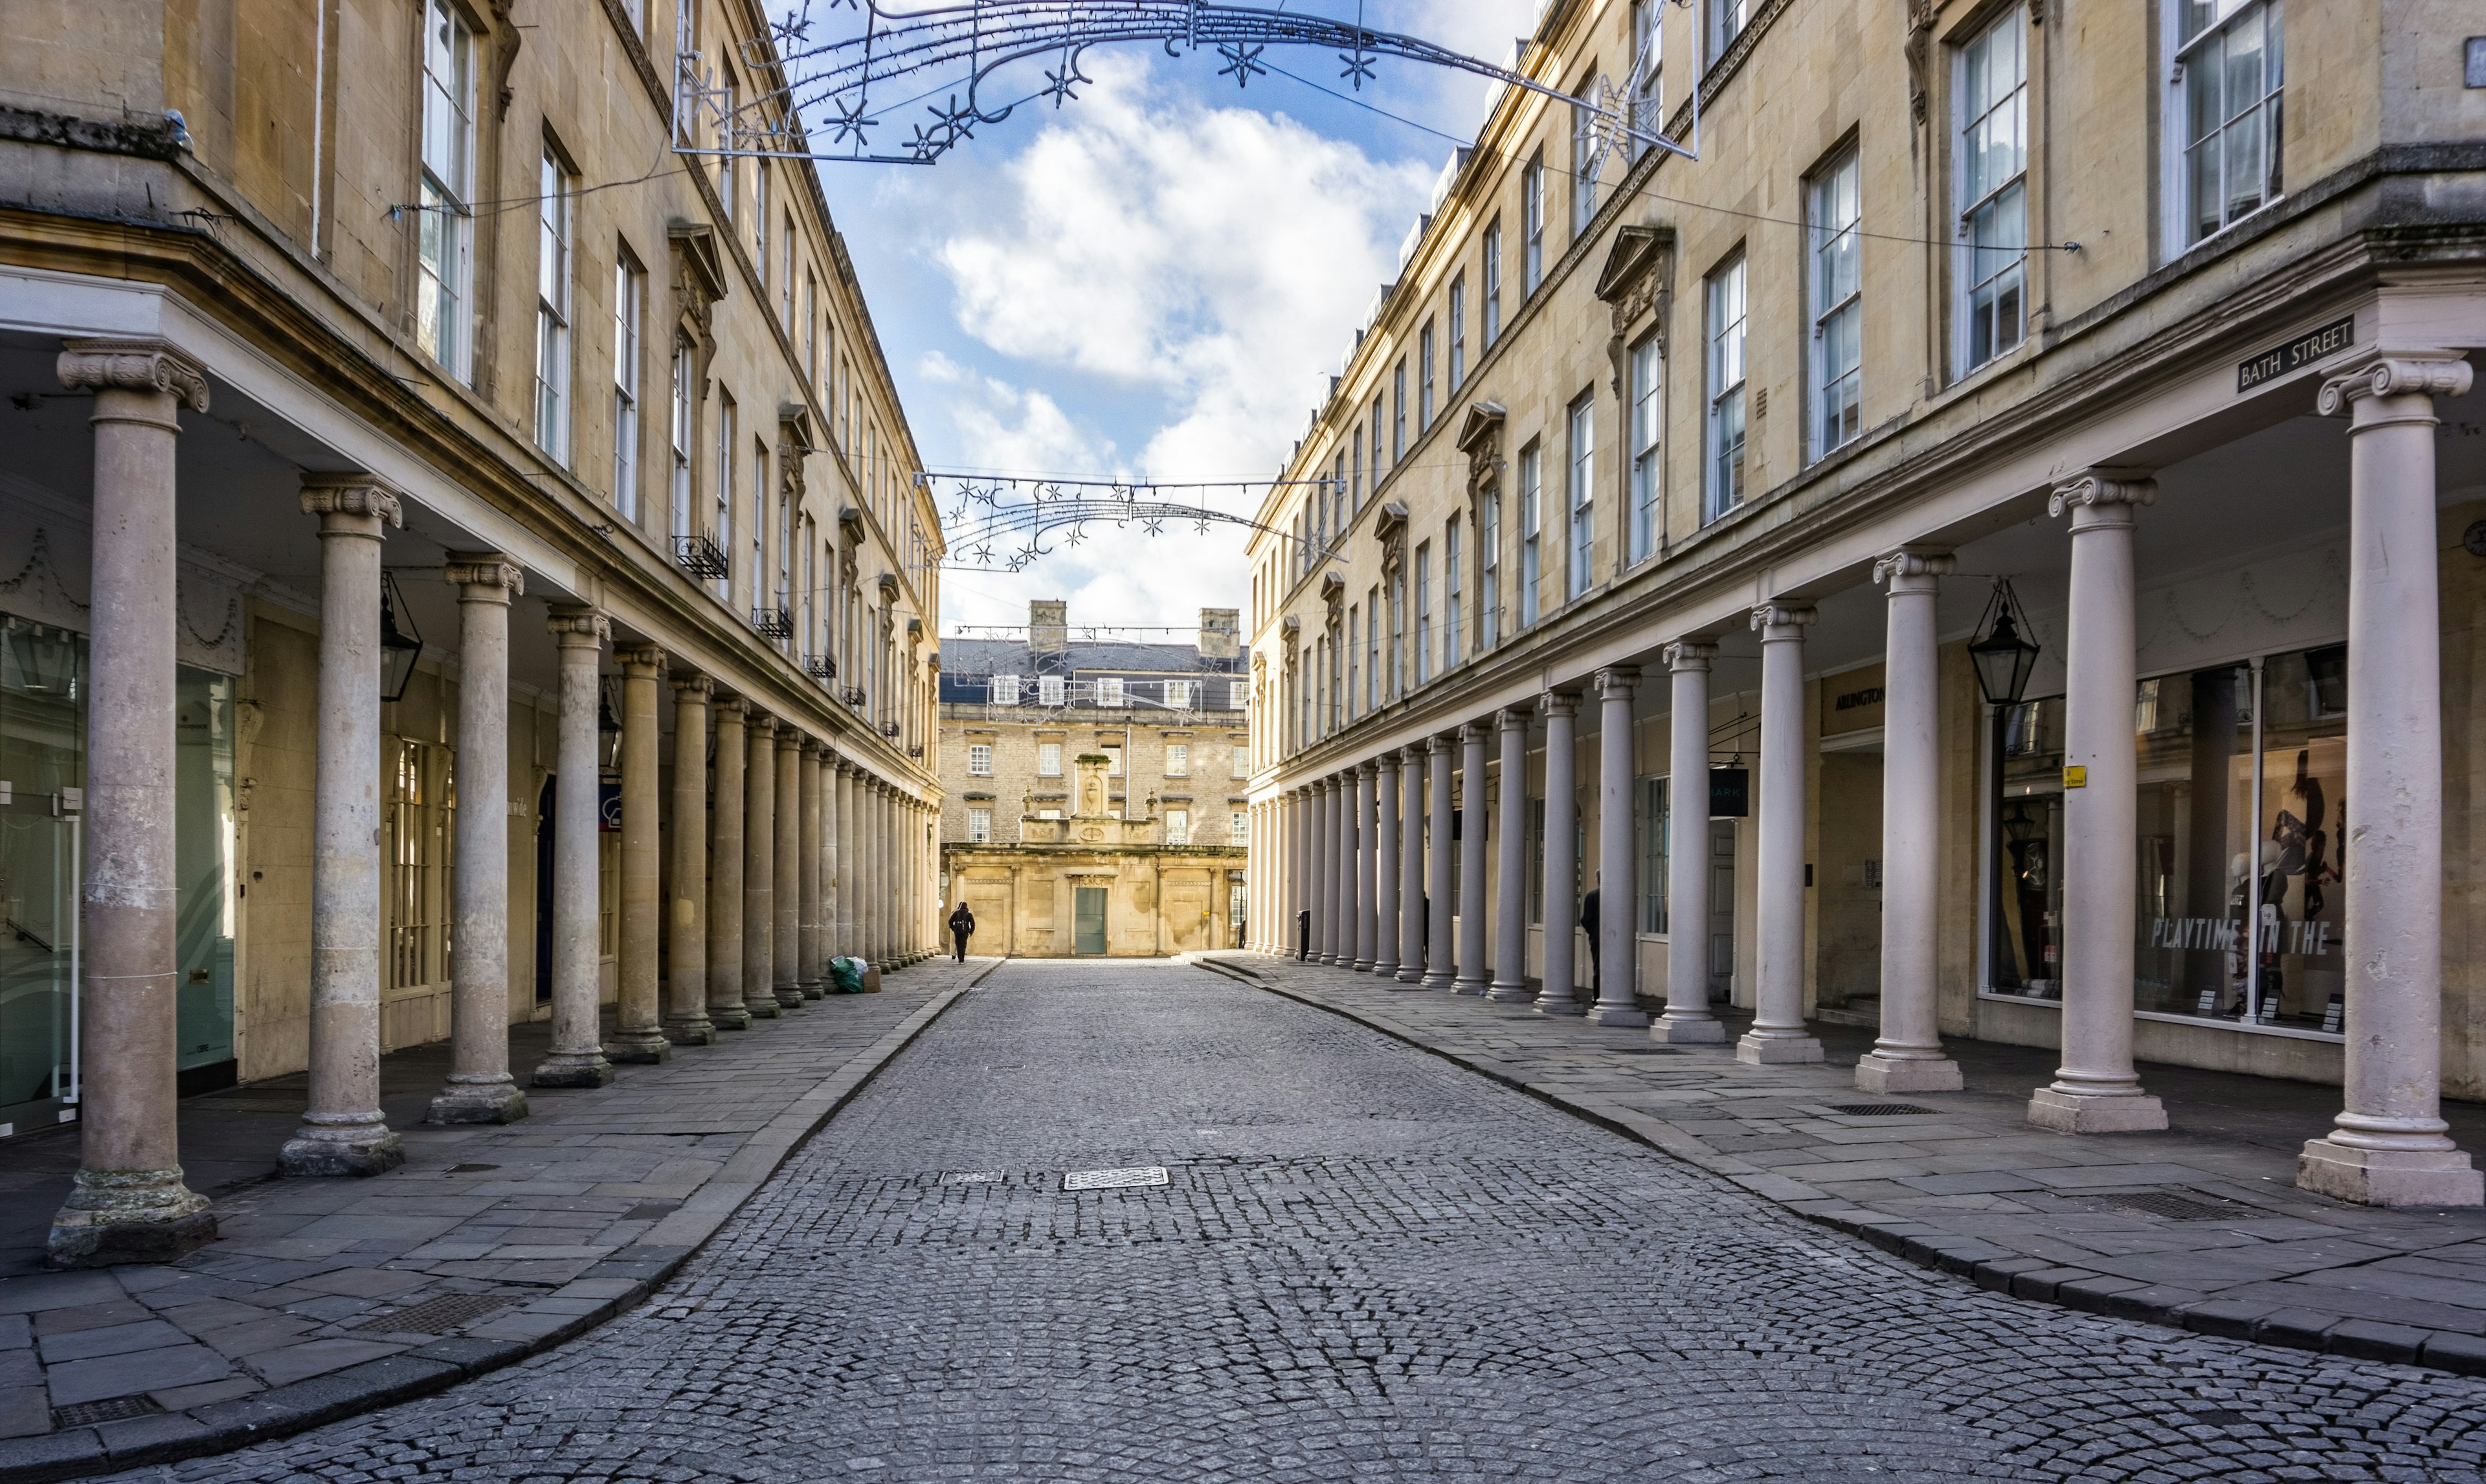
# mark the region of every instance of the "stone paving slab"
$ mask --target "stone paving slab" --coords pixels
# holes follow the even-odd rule
[[[260,1177],[216,1189],[219,1239],[173,1264],[62,1273],[31,1271],[20,1238],[0,1277],[0,1483],[73,1476],[230,1448],[424,1393],[560,1343],[638,1304],[716,1231],[806,1139],[999,959],[933,960],[885,977],[882,994],[829,998],[653,1066],[623,1066],[615,1085],[594,1089],[529,1089],[530,1116],[510,1126],[430,1127],[390,1112],[406,1143],[403,1168],[367,1180],[273,1179],[274,1156],[302,1101],[280,1085],[259,1085],[183,1107],[185,1144],[194,1118],[229,1117],[237,1104],[262,1116]],[[0,1189],[48,1214],[68,1186],[59,1140],[38,1148],[0,1146]],[[250,1168],[246,1144],[228,1127],[217,1154],[224,1172]]]
[[[1884,1250],[2022,1297],[2239,1338],[2486,1376],[2486,1211],[2364,1208],[2295,1189],[2295,1149],[2329,1125],[2336,1089],[2187,1069],[2143,1067],[2143,1082],[2163,1098],[2173,1127],[2164,1133],[2075,1136],[2036,1131],[2025,1122],[2026,1100],[2053,1055],[1953,1040],[1968,1086],[1956,1093],[1858,1094],[1852,1070],[1871,1032],[1816,1024],[1829,1058],[1816,1064],[1754,1066],[1734,1060],[1732,1022],[1726,1045],[1651,1048],[1644,1031],[1610,1029],[1268,954],[1233,952],[1191,955],[1199,966],[1353,1019],[1730,1179],[1810,1219],[1861,1235]],[[2456,1136],[2474,1150],[2486,1135],[2486,1108],[2445,1106]],[[1873,1117],[1836,1111],[1860,1104],[1902,1104],[1925,1113]],[[2168,1196],[2207,1209],[2179,1219],[2147,1208]]]

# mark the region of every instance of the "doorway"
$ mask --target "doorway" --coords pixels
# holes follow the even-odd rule
[[[1103,955],[1107,952],[1106,921],[1107,889],[1102,887],[1076,886],[1074,890],[1074,953],[1080,955]]]
[[[1714,1002],[1733,1002],[1735,965],[1735,844],[1737,821],[1731,818],[1719,818],[1709,821],[1711,887],[1709,896],[1709,999]]]

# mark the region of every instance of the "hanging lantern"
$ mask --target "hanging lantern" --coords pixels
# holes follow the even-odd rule
[[[1993,705],[2012,705],[2021,700],[2038,655],[2039,646],[2026,635],[2028,620],[2007,579],[1999,577],[1976,638],[1968,646],[1984,699]]]
[[[69,631],[40,624],[23,624],[12,618],[3,637],[17,688],[27,694],[67,699],[74,683],[76,669],[76,642]]]
[[[599,769],[607,773],[618,771],[623,730],[613,704],[613,683],[607,679],[599,687],[598,716],[597,721]]]
[[[392,702],[401,700],[424,649],[418,631],[402,608],[402,595],[393,575],[384,571],[381,598],[381,630],[378,644],[381,651],[381,700]]]

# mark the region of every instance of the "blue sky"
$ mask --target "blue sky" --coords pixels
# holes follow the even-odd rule
[[[1081,67],[1095,81],[1062,108],[1031,104],[927,167],[822,164],[823,186],[855,262],[922,453],[934,469],[1182,481],[1270,477],[1284,459],[1455,144],[1473,136],[1496,86],[1473,75],[1383,59],[1358,97],[1403,123],[1272,72],[1238,90],[1220,58],[1131,45],[1090,51]],[[1056,552],[1021,574],[953,571],[944,575],[944,625],[1023,622],[1030,598],[1068,598],[1074,624],[1191,625],[1202,606],[1243,607],[1248,592],[1239,527],[1169,527],[1162,536],[1117,533]],[[1365,21],[1498,63],[1534,14],[1529,0],[1367,1]],[[1327,50],[1271,48],[1263,60],[1303,79],[1345,91],[1340,62]],[[892,110],[873,146],[895,147],[931,117],[921,105]],[[1352,19],[1356,0],[1304,0],[1288,8]],[[816,12],[815,27],[839,36],[858,30],[852,11]],[[1229,490],[1216,504],[1248,512],[1251,498]]]

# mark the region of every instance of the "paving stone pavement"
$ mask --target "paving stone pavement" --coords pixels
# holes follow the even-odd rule
[[[1857,1093],[1851,1068],[1871,1032],[1818,1026],[1831,1050],[1824,1064],[1754,1066],[1735,1060],[1732,1046],[1655,1046],[1644,1031],[1611,1029],[1469,997],[1403,989],[1367,975],[1259,954],[1206,954],[1207,965],[1340,1012],[1683,1157],[1802,1214],[2018,1295],[2237,1337],[2486,1375],[2486,1211],[2378,1210],[2344,1204],[2293,1188],[2295,1150],[2328,1126],[2336,1089],[2146,1066],[2143,1081],[2167,1096],[2173,1128],[2164,1133],[2074,1137],[2033,1129],[2024,1120],[2027,1094],[2055,1055],[1952,1043],[1969,1073],[1965,1091],[1883,1097]],[[2452,1106],[2456,1132],[2475,1145],[2479,1109]]]
[[[530,1090],[530,1117],[506,1126],[431,1127],[401,1117],[405,1166],[373,1179],[273,1180],[274,1153],[301,1109],[300,1078],[193,1101],[272,1113],[221,1136],[217,1166],[228,1174],[248,1168],[254,1129],[258,1178],[218,1191],[219,1239],[175,1264],[69,1273],[35,1272],[22,1256],[0,1281],[0,1480],[101,1471],[124,1461],[199,1451],[388,1402],[502,1365],[612,1317],[675,1270],[873,1069],[994,960],[934,961],[885,976],[883,994],[831,997],[654,1066],[625,1066],[606,1088]],[[13,1224],[23,1226],[56,1207],[74,1140],[14,1151]],[[184,1124],[227,1115],[185,1106]]]
[[[902,1052],[646,1305],[535,1360],[439,1394],[244,1450],[120,1475],[173,1484],[401,1479],[778,1481],[992,1479],[1296,1481],[1450,1475],[1526,1480],[2479,1480],[2486,1383],[2412,1367],[2266,1346],[2023,1301],[1907,1263],[1736,1184],[1340,1017],[1188,966],[1024,961],[1004,965]],[[1164,1186],[1064,1192],[1065,1171],[1163,1166]]]

